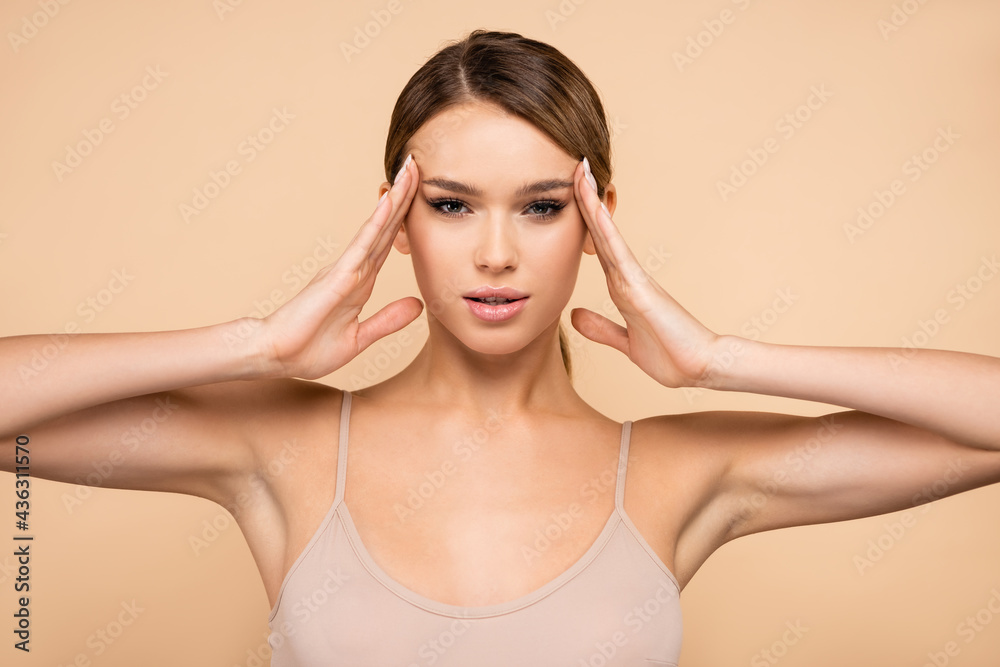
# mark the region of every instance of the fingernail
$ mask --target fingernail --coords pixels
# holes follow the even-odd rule
[[[402,175],[406,170],[412,159],[412,155],[408,153],[407,157],[399,171],[397,173],[394,179],[394,184],[398,182]]]
[[[610,220],[611,216],[610,212],[606,206],[604,202],[601,202],[601,207],[607,215]]]
[[[588,160],[585,156],[583,160],[585,172],[585,177],[587,181],[595,192],[595,194],[598,190],[596,180],[591,172],[590,165]]]
[[[386,199],[389,193],[388,189],[380,198],[376,207],[376,209],[380,208]]]

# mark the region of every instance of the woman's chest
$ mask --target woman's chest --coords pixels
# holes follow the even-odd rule
[[[608,448],[581,449],[573,456],[522,452],[522,457],[500,456],[497,450],[477,452],[459,439],[454,447],[436,448],[431,456],[355,447],[349,455],[344,499],[364,548],[387,574],[407,588],[433,600],[459,606],[485,606],[513,600],[545,585],[574,565],[603,533],[615,510],[618,452]]]

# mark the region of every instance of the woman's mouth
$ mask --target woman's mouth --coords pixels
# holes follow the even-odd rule
[[[486,303],[490,305],[500,305],[514,301],[519,299],[506,298],[504,297],[486,297],[482,298],[470,297],[466,297],[476,301]]]
[[[483,285],[463,295],[465,301],[474,315],[483,321],[492,322],[498,322],[507,320],[513,317],[525,307],[529,295],[512,287]]]
[[[504,321],[510,319],[523,309],[529,297],[525,297],[513,299],[501,297],[463,297],[472,313],[482,320],[492,322]]]

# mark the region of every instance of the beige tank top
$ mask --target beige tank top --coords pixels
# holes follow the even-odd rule
[[[476,607],[455,606],[428,599],[393,580],[375,562],[361,540],[344,500],[351,393],[343,393],[335,499],[324,520],[286,575],[268,619],[273,667],[420,667],[434,665],[440,667],[543,667],[676,666],[680,653],[682,626],[678,582],[637,530],[623,508],[624,490],[631,421],[623,423],[613,512],[595,541],[571,568],[537,590],[505,603]]]

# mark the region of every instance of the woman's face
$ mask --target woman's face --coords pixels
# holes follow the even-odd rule
[[[579,160],[567,154],[532,124],[488,104],[473,102],[448,108],[425,123],[411,139],[408,146],[419,172],[420,184],[394,245],[399,251],[411,255],[417,283],[427,305],[428,317],[437,320],[467,347],[485,354],[506,354],[523,348],[547,332],[553,336],[561,313],[574,289],[582,252],[595,253],[574,195],[573,178]],[[481,301],[492,288],[508,290],[513,302],[497,305]],[[611,210],[615,204],[613,186],[607,185],[606,203]]]

